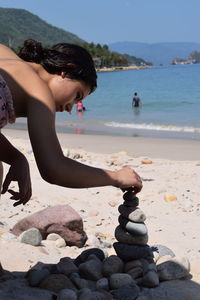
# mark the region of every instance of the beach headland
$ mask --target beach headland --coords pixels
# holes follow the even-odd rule
[[[113,67],[109,67],[99,68],[95,71],[100,72],[104,72],[119,71],[134,70],[144,69],[148,68],[152,68],[152,66],[145,65],[143,66],[137,66],[133,65],[135,66],[125,66]]]
[[[192,279],[200,284],[200,259],[198,230],[200,214],[200,190],[199,186],[200,170],[200,157],[199,150],[200,142],[162,139],[139,138],[91,135],[65,134],[59,132],[58,137],[62,146],[64,154],[81,162],[89,165],[114,170],[127,165],[131,166],[143,178],[143,189],[138,195],[140,202],[140,207],[147,216],[146,224],[149,232],[149,245],[162,244],[173,250],[177,256],[186,256],[190,260]],[[38,262],[51,263],[57,263],[61,257],[68,256],[74,258],[85,249],[95,247],[94,243],[96,235],[107,233],[107,241],[109,246],[114,241],[114,230],[118,223],[118,207],[122,202],[123,191],[113,187],[106,187],[78,190],[59,187],[49,184],[42,180],[37,168],[29,140],[27,131],[19,130],[4,129],[3,132],[16,147],[24,153],[30,164],[33,192],[31,200],[24,206],[13,207],[13,203],[8,192],[1,196],[0,209],[1,224],[0,239],[0,254],[2,266],[9,271],[26,271]],[[73,207],[84,220],[84,228],[89,238],[84,249],[73,247],[56,248],[52,243],[42,242],[42,247],[35,247],[17,242],[4,235],[22,218],[37,211],[58,204],[67,204]],[[113,247],[103,249],[114,255]],[[8,165],[4,165],[5,170],[4,175],[8,169]],[[15,188],[14,181],[11,186]]]

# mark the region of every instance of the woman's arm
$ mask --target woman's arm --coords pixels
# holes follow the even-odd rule
[[[3,162],[11,165],[17,157],[21,156],[23,154],[15,148],[0,131],[0,161],[4,161]]]
[[[14,147],[12,145],[5,137],[1,132],[0,135],[0,161],[2,161],[10,165],[10,168],[7,174],[3,183],[3,188],[1,193],[3,194],[7,191],[11,193],[12,196],[11,199],[18,201],[14,203],[14,207],[20,204],[24,204],[28,202],[31,196],[32,192],[31,187],[31,183],[29,167],[27,160],[23,154]],[[19,192],[16,192],[10,189],[8,190],[9,186],[12,181],[17,181],[18,183],[19,188]]]
[[[43,102],[33,98],[29,100],[27,115],[28,119],[28,129],[31,142],[38,168],[43,179],[50,183],[71,188],[83,188],[112,185],[116,187],[125,188],[133,186],[135,187],[135,192],[139,192],[142,187],[141,179],[131,168],[124,168],[118,171],[105,170],[88,166],[68,158],[64,156],[55,131],[55,116],[50,107]]]

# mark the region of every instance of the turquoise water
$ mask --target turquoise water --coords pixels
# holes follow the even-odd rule
[[[98,73],[98,89],[84,100],[84,104],[87,110],[81,115],[77,115],[75,108],[70,116],[68,113],[57,113],[57,123],[60,128],[66,125],[74,126],[84,131],[91,130],[98,130],[105,133],[112,130],[113,134],[154,136],[156,133],[158,136],[177,137],[199,139],[200,129],[200,64],[194,65],[180,65],[147,69]],[[134,92],[137,92],[142,101],[142,106],[136,110],[132,108],[132,99]]]

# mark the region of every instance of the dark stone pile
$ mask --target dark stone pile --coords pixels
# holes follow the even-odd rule
[[[131,190],[130,190],[123,195],[124,203],[120,205],[118,209],[120,214],[119,219],[119,224],[115,231],[115,237],[118,242],[114,243],[113,246],[116,252],[117,256],[121,258],[125,263],[131,262],[128,272],[138,283],[148,287],[154,287],[159,284],[159,280],[156,269],[156,266],[154,262],[152,249],[147,245],[148,239],[148,231],[146,226],[144,222],[146,220],[146,216],[138,206],[139,204],[139,200]],[[131,269],[131,264],[133,266]]]
[[[189,263],[186,258],[180,259],[174,257],[174,253],[167,247],[160,245],[151,248],[148,244],[148,232],[145,223],[146,217],[139,207],[139,200],[131,190],[123,195],[124,202],[118,209],[120,214],[119,219],[119,224],[115,231],[115,237],[118,241],[113,244],[116,254],[108,256],[105,252],[98,248],[94,248],[83,251],[79,256],[74,259],[68,257],[64,257],[56,264],[44,264],[40,263],[28,271],[24,279],[25,281],[24,285],[32,289],[31,294],[41,291],[42,297],[37,296],[37,300],[108,300],[161,300],[163,293],[166,295],[166,300],[177,299],[186,299],[180,296],[181,290],[171,290],[164,286],[163,282],[180,279],[185,278],[189,273]],[[1,281],[8,279],[8,275],[0,268]],[[161,257],[161,263],[157,263],[154,254],[157,250],[157,255]],[[163,258],[167,256],[167,260]],[[194,299],[189,297],[187,299]]]

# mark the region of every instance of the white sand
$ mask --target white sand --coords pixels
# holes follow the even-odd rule
[[[147,216],[146,224],[149,232],[149,245],[162,244],[172,249],[177,256],[187,256],[191,263],[193,280],[200,283],[200,240],[199,236],[200,204],[200,142],[175,140],[120,137],[60,134],[59,138],[65,154],[69,148],[71,154],[76,153],[82,153],[80,161],[93,166],[114,169],[120,168],[124,165],[130,165],[140,174],[143,179],[144,188],[138,196],[140,200],[140,207]],[[119,215],[117,208],[123,201],[121,190],[111,187],[107,187],[76,190],[59,187],[48,184],[41,179],[36,166],[27,133],[23,131],[5,130],[3,132],[15,146],[25,154],[30,163],[33,188],[33,196],[26,206],[13,207],[8,193],[2,195],[0,205],[0,217],[3,224],[0,228],[1,235],[12,227],[16,222],[29,214],[40,210],[50,205],[63,204],[70,204],[83,218],[85,231],[91,239],[97,232],[108,235],[108,239],[112,239]],[[75,247],[57,248],[52,244],[47,243],[42,247],[33,247],[0,237],[0,260],[4,268],[11,271],[26,271],[39,261],[53,263],[58,262],[60,257],[67,256],[76,257],[82,250]],[[176,196],[177,200],[169,202],[164,201],[166,195]],[[142,159],[151,159],[153,164],[141,164]],[[90,239],[88,243],[91,248],[92,246]],[[113,253],[113,249],[109,249],[110,253]]]

